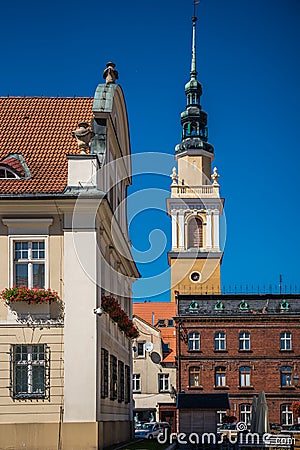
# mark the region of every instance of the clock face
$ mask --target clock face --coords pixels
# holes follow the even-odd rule
[[[190,276],[190,280],[195,283],[200,282],[201,278],[201,274],[199,272],[195,271],[191,273]]]

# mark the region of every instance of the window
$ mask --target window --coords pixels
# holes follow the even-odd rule
[[[133,374],[132,383],[132,391],[135,392],[141,392],[141,379],[140,374]]]
[[[8,179],[19,178],[16,173],[15,173],[11,170],[5,167],[1,166],[0,169],[0,179]]]
[[[217,424],[219,425],[223,424],[223,421],[227,414],[227,411],[225,410],[220,410],[218,411],[217,412],[217,420],[218,420]]]
[[[109,375],[108,358],[109,358],[107,350],[102,348],[101,351],[101,397],[104,398],[108,397],[108,381]]]
[[[131,382],[130,375],[130,367],[127,365],[125,365],[125,391],[124,395],[125,399],[125,403],[130,403],[130,380]]]
[[[14,279],[13,284],[18,287],[23,286],[30,288],[45,288],[45,240],[39,241],[14,241]]]
[[[118,388],[117,381],[117,359],[115,356],[111,355],[110,358],[110,398],[111,400],[115,400],[117,397],[117,392]]]
[[[168,327],[174,327],[174,320],[172,319],[168,319]]]
[[[200,387],[200,368],[198,367],[190,367],[189,372],[189,387]]]
[[[124,364],[122,361],[118,361],[118,401],[120,402],[124,401],[124,387],[125,389],[124,382]]]
[[[200,336],[199,332],[193,332],[188,334],[188,349],[192,351],[195,350],[200,350]]]
[[[137,342],[136,345],[136,357],[139,358],[144,358],[145,356],[145,342]]]
[[[239,413],[240,421],[246,423],[248,426],[251,422],[251,405],[249,404],[241,404],[239,410],[240,411]]]
[[[169,353],[170,351],[170,343],[168,342],[163,342],[162,345],[162,349],[163,353]]]
[[[280,350],[292,350],[292,336],[290,332],[281,332],[280,335]]]
[[[280,410],[281,408],[281,425],[293,425],[293,413],[291,409],[291,405],[289,404],[282,404]]]
[[[188,223],[188,248],[198,248],[203,247],[203,230],[202,221],[198,218],[192,218]]]
[[[239,371],[240,377],[240,387],[250,387],[251,385],[251,371],[250,367],[246,366],[242,366]]]
[[[224,367],[216,367],[215,372],[215,387],[226,387],[226,368]]]
[[[169,391],[169,374],[160,373],[158,376],[159,393],[160,392],[164,392]]]
[[[165,319],[158,319],[157,327],[165,327],[166,325]]]
[[[48,397],[49,391],[49,360],[46,345],[42,344],[36,345],[12,345],[11,350],[12,366],[11,379],[12,397],[17,398],[44,398]]]
[[[292,368],[289,366],[284,366],[280,368],[281,376],[281,387],[288,387],[292,386]]]
[[[217,332],[215,333],[214,342],[214,348],[216,351],[225,350],[226,350],[226,337],[225,332]]]
[[[250,333],[245,331],[239,333],[239,350],[250,350]]]

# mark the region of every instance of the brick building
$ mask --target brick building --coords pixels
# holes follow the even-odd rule
[[[299,389],[296,384],[300,370],[300,329],[299,325],[300,311],[300,295],[294,295],[212,295],[181,295],[177,296],[178,306],[178,314],[176,321],[178,336],[178,390],[188,393],[228,392],[231,406],[230,414],[235,415],[239,421],[250,422],[252,397],[264,389],[269,407],[269,422],[284,425],[293,424],[293,416],[291,410],[291,403],[299,398]],[[219,412],[219,422],[225,411]]]

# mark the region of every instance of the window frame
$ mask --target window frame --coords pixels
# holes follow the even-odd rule
[[[136,341],[136,358],[145,358],[146,354],[145,345],[145,341]],[[142,353],[139,353],[139,345],[142,345],[143,351]]]
[[[239,351],[250,351],[251,349],[251,337],[250,332],[246,331],[240,331],[239,334]],[[248,345],[248,349],[247,347]]]
[[[133,373],[132,376],[132,392],[135,393],[140,393],[141,391],[141,374],[139,373]]]
[[[227,387],[226,380],[226,375],[227,375],[225,366],[217,366],[215,369],[215,388],[225,388]],[[223,382],[220,385],[219,380],[223,380],[224,381],[224,385]]]
[[[292,333],[289,331],[284,331],[280,332],[280,351],[292,351]],[[291,348],[286,348],[288,347],[288,342],[290,347]],[[287,338],[287,335],[289,335],[289,338]],[[282,346],[282,343],[284,345]]]
[[[214,337],[214,351],[226,351],[226,333],[223,331],[218,331],[220,332],[215,332]],[[224,348],[220,348],[222,347],[222,343],[224,344]],[[219,335],[223,335],[222,337]]]
[[[101,398],[107,398],[109,394],[109,353],[106,349],[102,348],[101,349]]]
[[[243,403],[239,405],[239,419],[240,421],[249,425],[251,424],[251,411],[252,409],[251,404],[247,403]],[[242,410],[243,408],[247,410]],[[243,421],[243,417],[244,415],[244,419]]]
[[[201,368],[198,366],[192,366],[190,367],[189,368],[189,388],[195,389],[201,387]],[[196,383],[196,377],[198,377],[198,383]]]
[[[293,379],[292,375],[293,371],[291,366],[281,366],[280,369],[280,384],[281,388],[289,388],[294,387],[293,384]]]
[[[118,383],[117,392],[118,402],[123,402],[125,398],[125,373],[124,362],[120,360],[119,359],[117,363],[118,367]]]
[[[113,355],[110,355],[110,399],[112,400],[116,400],[118,396],[118,370],[117,357]]]
[[[200,342],[201,337],[199,332],[197,331],[192,331],[188,333],[188,350],[191,351],[200,351],[201,349],[201,340]],[[197,347],[198,345],[198,348],[194,348]]]
[[[159,373],[158,376],[158,392],[161,393],[169,392],[170,390],[170,374],[168,373]]]
[[[13,177],[6,177],[8,176],[2,177],[0,175],[0,180],[8,180],[19,179],[21,178],[14,170],[7,167],[8,166],[0,165],[0,172],[1,174],[1,170],[5,170],[4,171],[9,173],[13,175]]]
[[[10,349],[10,396],[14,399],[23,400],[34,399],[38,400],[40,399],[45,400],[50,399],[50,348],[45,344],[11,344]],[[44,367],[44,388],[42,393],[32,392],[32,384],[30,384],[33,379],[33,367]],[[17,367],[23,367],[27,368],[27,392],[17,392],[16,384],[17,380]],[[17,360],[17,347],[26,348],[27,362],[24,360]],[[37,356],[41,353],[44,357],[42,360],[38,359],[34,360],[32,356],[35,352],[33,351],[34,347],[43,347],[43,352],[38,351],[36,352]],[[26,354],[21,349],[20,355]]]
[[[251,387],[251,367],[249,366],[241,366],[239,369],[239,384],[240,388],[247,388]],[[247,384],[247,379],[250,382],[248,383]]]
[[[29,261],[28,265],[36,263],[37,264],[44,264],[44,287],[39,287],[42,289],[49,289],[49,240],[49,236],[43,234],[41,235],[14,235],[9,237],[9,254],[10,258],[9,271],[9,281],[10,287],[16,286],[15,267],[16,263],[19,263],[15,259],[15,242],[26,242],[30,243],[35,242],[44,242],[44,247],[45,257],[42,259],[19,259],[21,265],[24,260],[24,265],[27,264],[26,261]],[[28,272],[28,283],[28,288],[32,288],[33,284],[33,278],[29,280],[30,275]],[[28,271],[29,273],[30,268],[28,266]]]
[[[294,417],[293,412],[291,408],[291,404],[287,403],[285,403],[280,405],[280,417],[281,425],[285,425],[287,426],[294,425]],[[289,416],[291,419],[291,421],[288,420]],[[284,418],[288,419],[284,421],[283,418]]]

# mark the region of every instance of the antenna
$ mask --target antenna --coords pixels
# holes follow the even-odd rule
[[[194,0],[193,5],[194,3],[194,18],[196,18],[196,7],[200,2],[200,0]]]
[[[280,294],[282,294],[282,274],[280,274],[279,277],[279,284]]]

